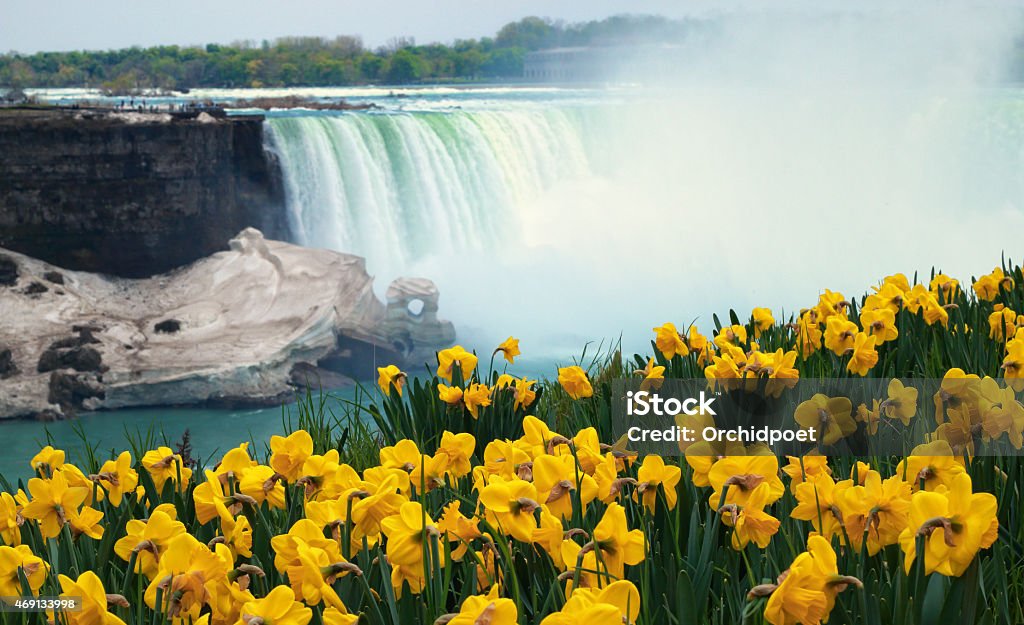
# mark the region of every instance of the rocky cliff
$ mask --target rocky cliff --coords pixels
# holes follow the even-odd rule
[[[197,116],[60,109],[0,109],[0,246],[71,269],[131,277],[150,277],[224,249],[226,241],[247,226],[259,228],[271,238],[288,239],[282,188],[274,160],[263,148],[263,122],[260,116],[216,118],[203,114]]]
[[[305,385],[335,388],[348,378],[367,379],[379,365],[423,363],[433,357],[433,350],[451,344],[455,336],[451,323],[437,319],[437,290],[428,279],[400,279],[391,284],[384,302],[377,300],[361,257],[266,240],[257,230],[248,229],[230,241],[229,249],[164,275],[136,280],[66,270],[9,250],[0,251],[0,417],[62,418],[77,411],[138,406],[197,404],[260,404],[280,402]],[[418,299],[424,306],[416,315],[408,307]]]

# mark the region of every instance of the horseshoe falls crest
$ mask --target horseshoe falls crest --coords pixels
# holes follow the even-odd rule
[[[559,181],[585,175],[591,168],[583,130],[586,119],[580,111],[554,108],[543,110],[465,111],[374,114],[312,115],[269,118],[270,139],[283,167],[291,228],[299,243],[365,255],[372,270],[402,271],[412,263],[430,255],[486,249],[518,237],[522,225],[516,209]]]

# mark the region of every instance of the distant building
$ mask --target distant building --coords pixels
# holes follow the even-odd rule
[[[675,65],[682,57],[682,47],[668,44],[660,45],[645,44],[641,45],[625,45],[552,48],[528,53],[524,56],[523,77],[527,81],[546,82],[580,82],[659,79],[669,75]]]
[[[588,47],[563,47],[531,52],[524,57],[524,78],[528,80],[543,81],[568,81],[587,80],[595,78],[601,68],[601,55],[597,49]]]

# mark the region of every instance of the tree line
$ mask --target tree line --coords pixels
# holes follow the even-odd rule
[[[397,38],[376,49],[367,49],[359,37],[292,37],[260,42],[238,42],[228,45],[138,47],[105,51],[42,52],[30,55],[11,53],[0,55],[0,85],[12,87],[95,87],[121,94],[142,88],[175,90],[198,87],[260,87],[325,86],[376,83],[399,84],[422,82],[513,79],[522,77],[524,56],[531,51],[563,46],[618,45],[639,41],[666,41],[680,37],[695,25],[690,21],[676,21],[658,16],[624,16],[572,24],[531,16],[505,25],[492,37],[419,45],[409,38]]]

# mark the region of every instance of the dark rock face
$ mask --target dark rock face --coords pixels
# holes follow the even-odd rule
[[[40,282],[36,281],[32,281],[24,290],[24,293],[28,295],[37,295],[48,292],[49,288]]]
[[[172,334],[180,331],[181,327],[181,321],[174,319],[167,319],[154,324],[154,331],[158,333]]]
[[[44,279],[54,284],[59,285],[65,285],[64,276],[60,272],[54,271],[49,271],[43,274]]]
[[[11,377],[16,374],[18,370],[13,360],[13,355],[11,350],[6,348],[0,348],[0,379],[5,379]]]
[[[183,119],[132,122],[108,115],[77,118],[66,111],[31,115],[0,115],[0,245],[66,268],[131,277],[144,277],[162,273],[226,248],[227,241],[248,225],[261,229],[269,238],[287,239],[287,223],[279,171],[273,158],[263,149],[263,117],[237,117],[210,123]],[[0,285],[16,279],[18,269],[0,259]]]
[[[97,329],[89,327],[77,326],[73,329],[79,335],[68,337],[53,342],[42,354],[37,365],[37,372],[42,373],[63,369],[73,369],[80,372],[103,372],[105,369],[102,363],[102,354],[95,348],[89,345],[101,342],[92,335]]]
[[[13,286],[17,283],[19,272],[17,263],[10,257],[6,255],[0,255],[0,286]]]
[[[64,415],[69,416],[75,415],[77,410],[87,408],[85,404],[88,399],[102,399],[106,396],[101,376],[94,373],[75,373],[64,371],[53,371],[50,378],[49,391],[49,402],[60,406]]]

